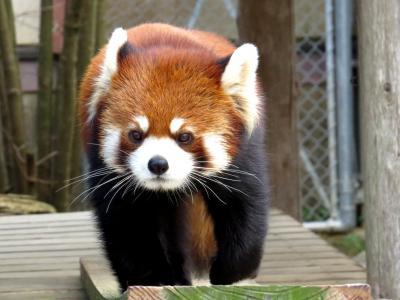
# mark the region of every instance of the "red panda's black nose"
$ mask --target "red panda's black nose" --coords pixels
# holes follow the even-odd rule
[[[153,174],[157,175],[161,175],[165,173],[168,169],[169,168],[168,163],[168,161],[164,158],[160,156],[155,156],[149,160],[148,164],[148,168]]]

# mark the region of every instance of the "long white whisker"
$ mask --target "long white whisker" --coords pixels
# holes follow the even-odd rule
[[[226,205],[226,201],[225,203],[214,191],[203,182],[203,184],[202,182],[203,187],[207,188],[213,193],[216,198],[224,204]],[[202,181],[198,178],[197,178],[200,183]],[[195,174],[192,174],[194,179],[195,175]]]
[[[125,195],[133,186],[139,184],[137,183],[136,183],[134,179],[134,175],[132,173],[131,177],[132,181],[127,185],[122,195],[123,198]]]
[[[96,170],[89,172],[89,173],[78,176],[72,179],[67,180],[66,182],[70,182],[69,183],[60,188],[55,192],[57,192],[66,188],[70,186],[86,180],[92,178],[104,175],[110,173],[112,173],[110,169],[109,171],[101,170],[103,171]],[[84,177],[80,179],[77,179],[81,177]]]
[[[129,174],[124,174],[124,175],[121,180],[116,183],[104,196],[103,199],[105,199],[109,194],[123,183],[128,179],[129,179]]]
[[[189,175],[190,178],[197,181],[198,182],[203,186],[208,198],[209,198],[209,195],[207,190],[204,186],[203,182],[199,180],[199,179],[192,175]]]
[[[234,190],[243,194],[244,195],[249,197],[249,195],[241,190],[232,186],[228,184],[222,183],[221,181],[212,179],[212,178],[207,177],[200,173],[194,171],[195,174],[199,176],[200,176],[205,179],[210,180],[223,186],[231,192]]]
[[[133,203],[143,194],[145,190],[143,188],[139,193],[134,199],[132,202]],[[134,194],[136,190],[136,186],[135,189]]]
[[[110,207],[113,200],[118,193],[124,186],[124,184],[129,183],[129,178],[130,180],[131,176],[127,176],[127,178],[122,179],[121,182],[125,182],[120,186],[120,188],[116,190],[116,191],[110,200],[108,204],[106,210],[106,212],[107,214]]]
[[[88,189],[87,189],[81,193],[72,200],[71,205],[76,201],[84,194],[88,192],[90,192],[81,200],[83,201],[87,199],[90,195],[91,194],[99,188],[105,184],[106,184],[114,180],[120,179],[121,175],[112,178],[108,180],[107,181],[100,184],[101,181],[96,185]],[[105,178],[108,176],[106,175],[104,178]]]

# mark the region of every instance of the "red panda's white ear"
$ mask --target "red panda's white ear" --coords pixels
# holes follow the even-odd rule
[[[256,89],[256,73],[258,65],[258,50],[253,44],[243,44],[234,51],[226,65],[221,80],[224,91],[235,100],[236,104],[241,112],[248,132],[251,133],[255,126],[258,119],[258,114],[259,98]]]
[[[113,32],[106,46],[105,54],[103,62],[101,66],[101,70],[100,74],[96,80],[94,85],[94,89],[91,97],[88,103],[88,113],[89,111],[88,121],[92,121],[96,114],[97,108],[97,104],[102,95],[107,91],[112,77],[118,69],[118,55],[120,48],[128,41],[127,31],[121,28],[116,28]]]
[[[120,28],[116,28],[113,32],[106,47],[106,51],[105,58],[103,64],[103,72],[106,72],[110,78],[117,70],[118,66],[118,54],[121,47],[127,42],[128,38],[126,30]]]

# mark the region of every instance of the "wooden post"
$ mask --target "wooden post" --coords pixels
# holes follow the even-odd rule
[[[60,211],[65,211],[70,209],[70,189],[66,188],[60,189],[66,185],[66,181],[70,178],[72,164],[73,152],[74,131],[77,130],[76,112],[77,100],[77,67],[79,44],[79,34],[81,27],[81,17],[83,10],[84,1],[74,0],[69,0],[67,6],[64,27],[64,45],[61,56],[59,79],[59,91],[57,101],[56,121],[59,126],[57,134],[57,146],[58,154],[56,158],[57,162],[55,169],[55,175],[57,182],[55,189],[59,191],[55,195],[54,206]]]
[[[362,148],[362,165],[364,180],[364,189],[366,212],[365,216],[366,226],[366,241],[368,273],[368,280],[372,287],[374,298],[381,298],[400,299],[400,130],[400,26],[400,1],[394,0],[384,1],[358,1],[358,17],[360,64],[360,92],[361,114]]]
[[[11,158],[14,162],[15,174],[12,184],[15,192],[26,192],[28,189],[26,178],[26,171],[25,167],[26,153],[24,120],[22,108],[22,93],[19,70],[19,64],[16,52],[14,19],[11,0],[4,0],[0,2],[0,50],[2,58],[0,62],[4,71],[4,86],[7,100],[7,104],[10,116],[9,117],[10,131],[5,132],[7,141],[12,147],[12,153],[13,157]]]
[[[52,145],[51,141],[52,131],[52,123],[51,125],[53,105],[52,101],[53,89],[53,51],[52,47],[53,11],[53,0],[41,0],[40,34],[38,83],[39,89],[38,95],[37,118],[37,161],[39,162],[37,166],[36,174],[39,179],[51,181],[51,163],[53,160],[48,158],[52,151]],[[36,187],[38,198],[44,201],[49,202],[52,196],[52,192],[51,185],[47,183],[43,183],[39,180]]]
[[[240,0],[239,5],[239,12],[238,23],[239,35],[242,42],[251,42],[257,45],[260,53],[260,64],[259,71],[266,96],[267,142],[269,165],[269,171],[272,188],[272,204],[298,219],[300,215],[299,206],[299,185],[297,127],[297,106],[295,94],[294,73],[294,40],[293,1],[289,0],[278,1],[274,0]]]
[[[11,165],[12,161],[10,161],[10,147],[6,145],[6,141],[5,133],[9,131],[10,126],[8,116],[8,108],[6,96],[5,82],[2,64],[0,63],[0,193],[4,193],[9,192],[10,184],[10,179],[13,178],[12,173],[13,169]],[[0,50],[0,61],[2,60],[2,54]]]
[[[4,141],[2,133],[3,132],[3,128],[2,124],[3,124],[1,113],[0,116],[0,193],[5,193],[8,191],[9,185],[9,181],[8,183],[9,178],[8,173],[6,161],[6,148],[4,144]],[[0,101],[0,110],[2,106],[1,103],[1,99]]]

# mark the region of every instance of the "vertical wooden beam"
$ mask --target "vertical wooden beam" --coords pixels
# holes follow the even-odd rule
[[[241,42],[251,42],[257,45],[260,53],[260,64],[259,71],[266,96],[267,142],[269,162],[269,171],[272,187],[272,204],[298,219],[300,215],[299,204],[299,185],[297,127],[297,108],[294,79],[294,51],[295,47],[294,30],[293,1],[289,0],[278,1],[274,0],[240,0],[239,7],[238,28]]]
[[[18,192],[23,193],[28,191],[28,185],[25,176],[26,144],[24,124],[24,119],[22,107],[22,93],[19,69],[19,63],[16,51],[14,18],[11,0],[0,1],[0,50],[2,58],[0,62],[4,71],[4,86],[7,100],[7,104],[10,116],[9,117],[10,131],[6,133],[7,142],[11,145],[13,158],[9,158],[14,161],[15,175],[12,184],[14,192]]]
[[[70,188],[63,188],[70,177],[71,172],[74,144],[74,133],[77,128],[76,112],[77,100],[77,68],[79,44],[79,35],[80,33],[84,1],[74,0],[69,0],[67,4],[64,27],[64,44],[60,60],[59,76],[58,107],[56,122],[59,125],[57,135],[57,148],[58,152],[57,161],[57,165],[54,172],[57,181],[55,189],[59,190],[55,196],[54,206],[60,211],[69,211],[71,198]]]
[[[52,145],[51,141],[52,133],[52,124],[51,124],[53,108],[53,103],[52,99],[53,91],[53,41],[52,37],[53,21],[53,0],[41,0],[40,29],[39,59],[38,72],[38,83],[39,89],[38,93],[37,116],[36,127],[37,133],[37,149],[36,156],[39,163],[37,167],[36,174],[38,178],[49,182],[51,179],[51,164],[54,160],[48,158],[52,150]],[[52,190],[51,185],[42,181],[37,181],[36,190],[38,195],[38,199],[49,202],[52,196]]]
[[[362,140],[362,163],[366,212],[366,233],[368,276],[368,280],[372,287],[374,298],[400,299],[400,172],[400,28],[400,0],[387,0],[385,1],[358,1],[358,8],[359,15],[358,24],[359,33],[361,122]]]
[[[10,179],[14,178],[13,173],[13,168],[12,166],[13,162],[12,157],[12,153],[9,145],[6,144],[6,133],[11,131],[10,127],[8,108],[7,101],[4,75],[2,63],[0,63],[0,178],[0,193],[4,193],[9,192],[10,186]],[[0,61],[2,61],[2,54],[0,50]]]

